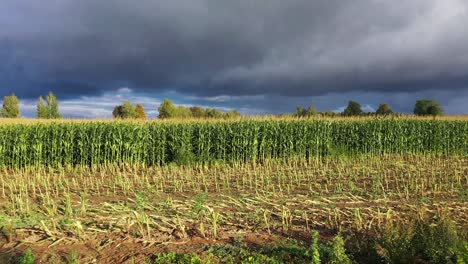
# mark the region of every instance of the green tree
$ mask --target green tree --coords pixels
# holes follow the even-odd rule
[[[50,91],[46,98],[47,108],[47,118],[54,119],[58,119],[62,118],[62,117],[59,112],[59,108],[58,101],[54,94],[51,92]]]
[[[353,101],[349,101],[347,108],[344,110],[343,115],[346,116],[358,116],[363,114],[363,111],[360,104],[357,102]]]
[[[129,119],[133,118],[137,118],[138,115],[135,107],[128,101],[124,101],[122,105],[116,106],[113,111],[113,116],[116,118]]]
[[[196,118],[204,118],[206,117],[206,113],[205,109],[201,108],[203,107],[195,106],[194,106],[189,108],[191,112],[193,117]]]
[[[141,119],[147,119],[147,118],[144,108],[141,104],[137,104],[135,108],[136,116],[136,118]]]
[[[307,115],[307,111],[303,108],[305,107],[299,106],[296,109],[296,111],[294,115],[297,117],[305,117]]]
[[[48,116],[48,111],[47,107],[44,102],[44,100],[42,96],[41,95],[38,99],[37,110],[37,118],[44,119],[50,118]]]
[[[415,115],[427,115],[428,109],[432,102],[431,100],[425,99],[417,100],[417,101],[415,105],[414,111],[413,111]]]
[[[393,113],[388,104],[384,103],[382,104],[380,104],[379,107],[376,112],[377,115],[389,115]]]
[[[9,96],[5,96],[3,102],[3,107],[0,112],[0,116],[6,118],[19,118],[20,116],[19,99],[13,94]]]
[[[123,112],[122,105],[117,105],[119,106],[115,106],[112,113],[114,118],[122,118],[123,114]]]
[[[223,113],[220,111],[216,109],[212,108],[208,108],[207,110],[206,108],[207,117],[212,118],[221,118],[223,117]]]
[[[232,118],[242,116],[237,111],[233,110],[229,111],[225,113],[213,108],[209,108],[205,109],[199,106],[193,106],[188,108],[183,106],[177,106],[168,99],[164,99],[159,108],[158,107],[159,113],[158,117],[162,119],[167,118],[228,118]]]
[[[230,119],[234,118],[238,118],[242,116],[238,111],[234,110],[230,110],[228,111],[224,114],[225,118]]]
[[[178,106],[177,108],[176,115],[173,117],[180,118],[190,118],[192,117],[192,113],[189,108],[184,107],[182,106]]]
[[[137,113],[133,104],[128,101],[124,101],[122,105],[122,110],[123,118],[135,118],[137,117]]]
[[[306,115],[309,117],[313,116],[317,114],[316,110],[313,106],[309,106],[309,108],[307,110]]]
[[[332,110],[328,110],[321,115],[329,117],[334,117],[338,115],[338,114],[332,111]]]
[[[428,115],[437,116],[443,115],[443,110],[441,106],[436,102],[434,103],[428,107],[427,112]]]
[[[443,110],[442,108],[437,101],[434,100],[422,99],[416,102],[414,110],[414,114],[417,115],[421,116],[426,115],[431,115],[435,116],[439,115],[443,115]]]
[[[159,108],[158,107],[159,114],[158,118],[163,119],[167,118],[171,118],[176,117],[177,113],[177,107],[168,99],[164,99]]]

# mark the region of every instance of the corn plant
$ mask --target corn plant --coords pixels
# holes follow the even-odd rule
[[[153,166],[174,163],[182,165],[202,164],[220,162],[235,164],[247,162],[265,162],[272,159],[289,160],[299,159],[308,161],[326,156],[340,155],[357,156],[361,155],[376,156],[383,154],[468,154],[468,120],[388,119],[336,120],[266,120],[246,119],[234,121],[154,122],[79,122],[8,124],[0,126],[0,167],[18,168],[48,166],[56,167],[75,166],[86,166],[94,168],[107,164]]]

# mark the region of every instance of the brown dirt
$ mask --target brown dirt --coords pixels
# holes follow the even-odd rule
[[[70,252],[75,252],[77,253],[81,263],[142,263],[156,253],[171,252],[197,254],[203,254],[207,246],[229,244],[233,244],[241,240],[243,244],[253,249],[264,247],[266,245],[282,239],[292,239],[307,242],[310,240],[310,234],[303,229],[297,229],[291,230],[286,234],[278,230],[273,230],[271,234],[265,232],[247,233],[236,236],[226,231],[220,230],[220,237],[217,239],[200,237],[196,232],[192,232],[195,236],[183,239],[172,239],[168,241],[159,243],[155,241],[144,241],[140,239],[125,237],[118,234],[112,234],[101,235],[93,239],[88,239],[84,241],[64,240],[63,242],[55,243],[51,240],[46,240],[39,243],[21,243],[18,241],[23,241],[30,240],[26,237],[17,237],[15,242],[8,243],[4,237],[0,241],[0,263],[10,263],[14,257],[18,256],[28,248],[30,247],[36,259],[36,263],[52,263],[55,261],[67,261],[70,257]],[[327,239],[332,236],[332,231],[323,231],[321,238]]]

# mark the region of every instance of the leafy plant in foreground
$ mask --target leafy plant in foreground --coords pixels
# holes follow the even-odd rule
[[[22,256],[19,257],[17,263],[20,264],[34,264],[35,258],[33,253],[31,249],[29,248],[27,249],[26,249]]]

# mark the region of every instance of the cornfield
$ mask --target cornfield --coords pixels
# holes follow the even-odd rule
[[[297,158],[310,160],[314,158],[345,153],[353,155],[366,154],[370,155],[389,154],[468,154],[468,120],[445,120],[375,119],[369,120],[247,120],[224,122],[112,122],[68,123],[5,124],[0,127],[0,167],[61,166],[94,166],[110,164],[133,164],[149,166],[162,165],[174,162],[193,162],[197,163],[218,162],[236,163],[249,161],[258,162],[270,159],[288,159]]]

